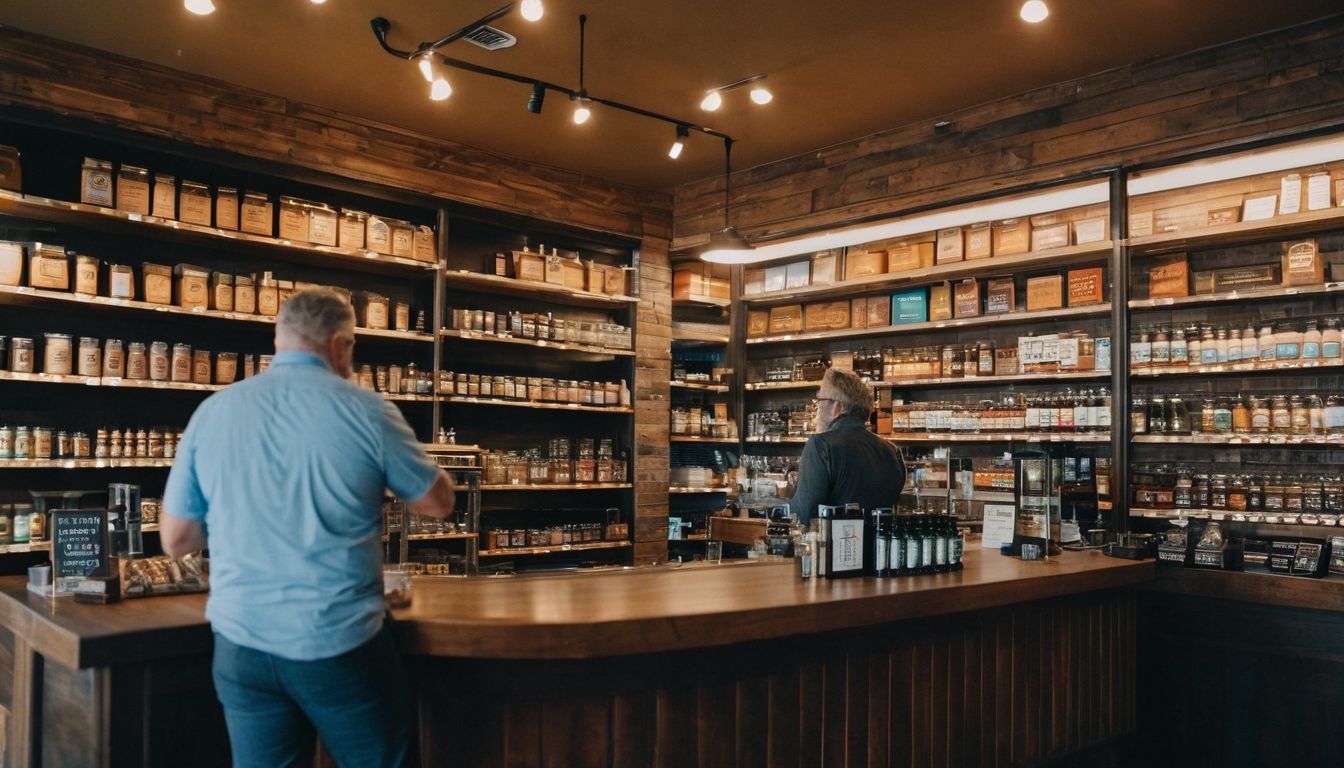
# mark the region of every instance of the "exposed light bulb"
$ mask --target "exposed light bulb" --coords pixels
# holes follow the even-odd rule
[[[312,3],[316,5],[320,5],[325,4],[326,0],[311,0]]]
[[[542,18],[544,11],[542,0],[522,0],[520,7],[520,12],[523,18],[530,22],[536,22]]]
[[[1028,0],[1023,5],[1020,11],[1020,15],[1023,20],[1032,23],[1038,23],[1046,19],[1050,11],[1043,0]]]
[[[671,146],[668,153],[669,158],[675,160],[679,158],[684,149],[684,143],[681,139],[677,139]]]
[[[195,14],[204,16],[213,13],[216,9],[212,0],[184,0],[184,7],[189,11]]]
[[[435,101],[441,101],[449,98],[452,92],[451,86],[445,78],[441,77],[437,77],[431,85],[430,98]]]
[[[418,65],[420,71],[426,82],[434,83],[435,78],[434,65],[432,53],[426,53],[419,58]]]
[[[764,105],[770,103],[773,98],[772,93],[763,86],[756,86],[750,90],[750,97],[753,102],[759,105]]]
[[[576,107],[573,114],[573,122],[577,125],[581,125],[587,122],[591,116],[591,111],[585,102],[579,102]]]
[[[717,90],[708,92],[700,104],[701,109],[705,111],[715,111],[722,105],[722,96]]]

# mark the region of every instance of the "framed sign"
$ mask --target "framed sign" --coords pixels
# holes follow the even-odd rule
[[[72,592],[75,584],[89,576],[106,576],[109,572],[108,510],[101,509],[57,510],[52,512],[51,526],[53,577],[56,592]]]
[[[864,575],[864,553],[865,521],[861,513],[856,517],[835,517],[830,524],[829,562],[826,577],[839,578]]]

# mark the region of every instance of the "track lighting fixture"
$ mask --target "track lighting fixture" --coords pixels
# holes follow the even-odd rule
[[[431,100],[437,101],[441,101],[445,100],[451,96],[452,90],[451,86],[446,79],[440,76],[435,79],[431,85],[430,96]]]
[[[539,114],[542,112],[546,91],[545,86],[540,83],[534,83],[531,94],[527,104],[528,111],[533,114]]]
[[[419,57],[418,66],[419,70],[426,81],[432,83],[434,80],[435,73],[433,59],[434,54],[427,51]]]
[[[1045,20],[1049,14],[1049,10],[1046,4],[1043,0],[1027,0],[1020,9],[1020,17],[1025,21],[1032,23],[1038,23]]]
[[[699,105],[703,111],[715,111],[723,104],[723,94],[751,85],[749,96],[752,102],[759,105],[769,104],[773,99],[773,94],[761,83],[766,79],[766,74],[759,74],[709,90]]]
[[[675,139],[668,152],[669,158],[675,160],[680,157],[684,149],[686,139],[689,137],[689,130],[688,126],[682,125],[677,125],[676,130]]]
[[[585,95],[579,95],[574,97],[576,105],[572,116],[573,122],[577,125],[584,125],[591,117],[590,101]]]
[[[212,0],[184,0],[184,5],[185,9],[197,15],[205,16],[213,13],[216,9]]]
[[[707,247],[702,253],[700,258],[705,261],[719,263],[746,263],[753,260],[753,246],[730,224],[731,186],[731,148],[734,140],[727,137],[724,142],[725,151],[724,192],[724,229],[712,234]]]
[[[749,96],[753,102],[759,105],[764,105],[770,103],[773,98],[773,94],[767,89],[759,85],[751,89]]]
[[[700,104],[701,109],[705,111],[716,111],[722,104],[722,96],[718,90],[711,90],[702,100]]]

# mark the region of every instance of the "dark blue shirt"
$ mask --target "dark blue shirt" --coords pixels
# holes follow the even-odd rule
[[[828,431],[811,436],[805,446],[800,459],[797,487],[789,507],[802,524],[806,525],[816,514],[818,505],[842,505],[855,502],[865,510],[880,507],[895,507],[905,483],[906,471],[898,450],[892,444],[869,431],[864,420],[850,416],[842,416],[834,421]]]

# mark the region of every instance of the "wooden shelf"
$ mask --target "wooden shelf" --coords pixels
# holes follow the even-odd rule
[[[668,436],[671,443],[698,443],[721,444],[735,444],[739,442],[739,439],[735,437],[731,438],[708,437],[698,436],[675,435]]]
[[[10,381],[46,384],[55,384],[138,389],[191,391],[202,392],[214,392],[222,390],[228,385],[130,379],[55,375],[36,373],[17,373],[9,371],[0,371],[0,381]],[[434,398],[426,395],[392,394],[382,393],[382,397],[390,401],[405,402],[433,402]]]
[[[696,390],[701,391],[721,393],[725,393],[730,391],[729,385],[715,384],[707,384],[692,382],[683,382],[674,380],[670,382],[670,387],[674,389]]]
[[[896,433],[889,435],[881,435],[884,439],[897,442],[936,442],[987,443],[1018,442],[1083,443],[1108,443],[1112,436],[1108,433],[1023,433]]]
[[[125,232],[176,241],[200,244],[230,245],[240,243],[265,249],[289,257],[305,257],[304,261],[368,269],[422,272],[437,270],[437,265],[412,259],[380,254],[368,250],[323,246],[181,222],[175,220],[124,212],[98,206],[67,202],[0,190],[0,214],[57,223],[66,223],[100,231]]]
[[[969,498],[953,495],[953,502],[1011,503],[1015,502],[1017,498],[1016,493],[1009,491],[997,491],[976,489]],[[902,491],[901,495],[914,497],[936,499],[947,499],[947,488],[925,488],[916,490],[908,488]],[[969,521],[958,521],[964,523]]]
[[[487,550],[479,551],[479,557],[497,557],[527,555],[538,555],[573,552],[608,549],[624,549],[632,546],[631,542],[612,542],[603,541],[576,544]]]
[[[7,554],[12,554],[33,552],[50,551],[51,545],[50,541],[33,542],[16,544],[0,545],[0,555]]]
[[[1300,297],[1309,297],[1344,292],[1344,282],[1331,282],[1320,285],[1272,288],[1257,291],[1231,292],[1227,293],[1151,299],[1130,300],[1127,305],[1132,309],[1147,309],[1154,310],[1187,308],[1212,305],[1229,302],[1241,302]]]
[[[167,468],[172,466],[173,459],[149,459],[145,458],[119,459],[106,459],[0,459],[0,470],[9,469],[97,469],[120,468]]]
[[[381,393],[384,399],[395,402],[409,402],[432,403],[436,399],[430,395],[395,394]]]
[[[680,299],[673,299],[673,307],[710,307],[725,308],[731,306],[731,300],[724,298],[717,298],[706,296],[696,296],[696,297]]]
[[[459,270],[448,270],[443,273],[445,284],[450,288],[457,288],[486,293],[519,296],[546,302],[570,304],[585,306],[628,306],[640,302],[637,297],[610,295],[569,288],[551,283],[537,282]]]
[[[1184,232],[1165,233],[1132,238],[1126,242],[1133,254],[1142,255],[1157,254],[1218,246],[1286,238],[1305,233],[1344,226],[1344,207],[1331,207],[1324,209],[1280,216],[1261,221],[1242,222]]]
[[[668,494],[714,494],[716,493],[727,494],[731,493],[733,489],[727,486],[719,487],[672,486],[669,485]]]
[[[992,325],[1005,325],[1038,322],[1050,322],[1082,318],[1108,316],[1112,305],[1108,302],[1102,304],[1056,310],[1028,312],[1017,312],[929,322],[884,326],[877,328],[853,329],[750,338],[745,341],[749,345],[778,344],[796,342],[852,339],[965,328]]]
[[[1080,371],[1036,374],[1021,374],[1006,376],[986,376],[909,379],[898,381],[869,382],[870,386],[878,388],[916,388],[971,386],[987,386],[1004,383],[1022,383],[1066,381],[1075,380],[1102,380],[1111,378],[1111,371]],[[748,383],[744,386],[747,391],[783,391],[805,389],[814,389],[820,385],[820,381],[814,382],[760,382]]]
[[[1109,255],[1114,247],[1111,240],[1009,256],[959,262],[915,271],[874,275],[855,280],[839,282],[832,285],[816,286],[744,297],[744,302],[752,305],[777,304],[837,297],[849,297],[891,289],[918,287],[961,278],[1018,273],[1036,267],[1060,267],[1090,261],[1097,261]]]
[[[674,321],[671,327],[671,338],[674,343],[693,344],[727,344],[731,342],[730,335],[726,331],[722,333],[705,331],[701,329],[688,326]]]
[[[1344,362],[1309,365],[1298,365],[1268,368],[1243,363],[1177,368],[1137,370],[1131,372],[1131,379],[1146,379],[1176,377],[1235,376],[1249,376],[1270,374],[1305,375],[1320,372],[1337,375],[1332,369],[1344,368]]]
[[[787,436],[776,439],[769,439],[749,438],[744,441],[750,444],[762,444],[766,445],[775,444],[805,444],[809,438],[806,436]]]
[[[816,389],[821,385],[821,380],[815,381],[768,382],[749,382],[744,385],[746,391],[784,391],[795,390]]]
[[[1299,515],[1267,514],[1262,511],[1256,512],[1194,508],[1186,510],[1141,508],[1131,507],[1129,513],[1131,518],[1140,518],[1169,520],[1180,519],[1183,510],[1187,519],[1218,522],[1231,525],[1253,527],[1262,534],[1294,536],[1315,535],[1323,537],[1340,534],[1340,527],[1332,522],[1304,523]]]
[[[583,405],[563,403],[555,403],[485,398],[457,396],[443,396],[443,401],[447,403],[457,403],[498,406],[545,410],[554,410],[578,412],[595,412],[617,414],[629,414],[634,412],[633,408]]]
[[[153,312],[218,320],[273,325],[276,319],[270,316],[244,313],[186,309],[175,305],[166,305],[126,299],[115,299],[103,296],[89,296],[67,292],[31,288],[24,286],[0,286],[0,303],[20,305],[45,306],[72,305],[134,311]],[[355,327],[356,336],[414,342],[434,342],[434,336],[424,333],[362,328]]]
[[[1323,446],[1344,447],[1344,439],[1315,436],[1247,435],[1194,434],[1182,435],[1163,435],[1142,434],[1131,437],[1132,443],[1157,444],[1189,444],[1257,447],[1312,447]]]
[[[440,331],[440,337],[470,341],[523,346],[560,351],[567,351],[606,356],[622,356],[633,357],[636,353],[632,350],[609,348],[593,345],[545,340],[522,339],[470,331],[444,329]]]
[[[478,534],[472,533],[447,532],[443,533],[429,533],[411,534],[406,537],[408,541],[452,540],[466,540],[478,538]]]
[[[494,484],[482,484],[481,491],[488,491],[533,492],[538,491],[580,491],[629,489],[634,486],[629,483],[578,483],[574,484],[546,485],[506,484],[502,485]]]

